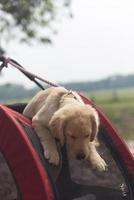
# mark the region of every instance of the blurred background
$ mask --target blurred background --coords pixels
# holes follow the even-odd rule
[[[56,1],[52,0],[36,0],[10,1],[4,0],[0,2],[0,50],[1,54],[8,56],[16,60],[30,71],[42,77],[71,89],[82,92],[93,100],[104,112],[110,119],[123,137],[127,140],[130,146],[134,139],[134,58],[133,54],[134,50],[134,11],[133,13],[134,3],[132,0],[93,0],[60,0]],[[0,103],[27,102],[38,90],[36,86],[16,70],[10,66],[4,69],[0,75]]]

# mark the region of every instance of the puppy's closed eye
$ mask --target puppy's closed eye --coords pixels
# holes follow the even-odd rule
[[[79,138],[73,135],[70,135],[71,139],[75,140],[75,139]],[[89,133],[88,135],[85,135],[84,138],[88,138],[89,137]]]
[[[78,138],[78,137],[71,132],[72,131],[67,131],[67,135],[70,139],[74,140]]]
[[[72,135],[71,136],[70,135],[71,139],[75,140],[77,137]]]

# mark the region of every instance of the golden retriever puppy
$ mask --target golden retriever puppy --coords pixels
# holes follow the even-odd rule
[[[105,171],[107,167],[105,161],[101,158],[96,149],[95,140],[98,130],[99,124],[99,120],[98,115],[94,108],[89,105],[85,105],[82,100],[80,96],[75,92],[71,92],[62,87],[52,87],[38,93],[29,103],[26,107],[23,113],[25,115],[32,118],[32,123],[34,128],[37,133],[44,148],[44,154],[45,158],[49,160],[49,162],[57,165],[59,164],[59,156],[57,151],[57,147],[55,142],[55,138],[59,139],[62,146],[66,143],[73,157],[79,160],[87,159],[89,161],[93,168],[99,171]]]

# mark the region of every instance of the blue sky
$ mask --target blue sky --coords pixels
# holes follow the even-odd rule
[[[108,76],[116,74],[127,74],[134,73],[134,0],[93,0],[72,0],[72,10],[74,14],[74,19],[64,19],[57,24],[58,35],[54,36],[53,45],[48,47],[49,46],[38,45],[30,46],[19,44],[15,42],[11,42],[7,45],[8,53],[7,51],[8,56],[15,59],[22,64],[29,70],[51,81],[56,82],[79,81],[89,81],[101,79]],[[19,75],[16,71],[10,69],[5,71],[0,79],[0,83],[8,81],[29,84],[24,77]]]

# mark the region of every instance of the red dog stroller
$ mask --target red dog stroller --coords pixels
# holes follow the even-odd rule
[[[98,172],[87,168],[80,163],[72,163],[68,161],[66,147],[61,148],[57,143],[57,145],[60,155],[60,164],[58,167],[54,167],[45,160],[43,154],[43,150],[38,137],[32,127],[30,119],[28,119],[21,114],[26,105],[25,103],[21,104],[4,105],[0,105],[0,181],[0,199],[9,200],[20,200],[18,199],[27,200],[89,200],[134,200],[134,158],[125,143],[114,128],[110,122],[106,117],[92,101],[83,96],[81,96],[86,104],[91,104],[99,113],[101,124],[98,136],[99,136],[100,145],[98,149],[99,153],[101,154],[108,164],[108,172]],[[10,58],[0,57],[1,65],[1,69],[9,64],[19,69],[24,74],[38,85],[42,89],[44,89],[38,80],[40,80],[56,87],[56,85],[41,78],[27,71],[19,64]],[[7,170],[11,176],[11,178],[8,177]],[[3,183],[2,179],[3,176]]]

